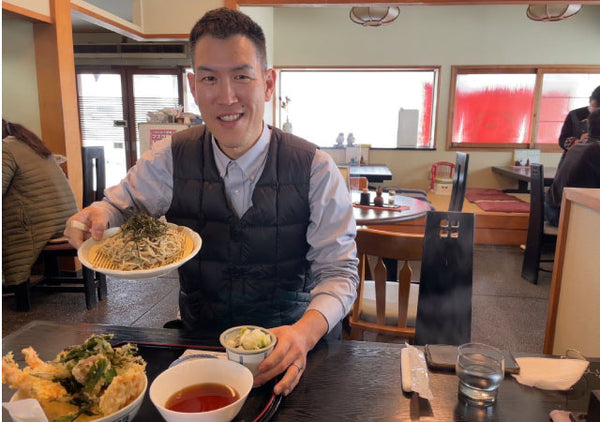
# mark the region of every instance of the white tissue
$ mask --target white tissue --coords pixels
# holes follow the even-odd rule
[[[581,377],[589,365],[589,361],[578,359],[563,359],[530,357],[516,358],[520,368],[520,374],[511,374],[518,382],[525,385],[547,390],[567,390],[573,386]]]
[[[402,387],[405,392],[415,391],[421,397],[430,400],[434,398],[429,385],[429,375],[425,358],[423,352],[413,346],[406,344],[406,347],[402,349],[401,354]]]
[[[9,402],[4,402],[3,405],[8,411],[15,422],[49,422],[43,411],[38,401],[30,398],[31,399],[26,399]]]

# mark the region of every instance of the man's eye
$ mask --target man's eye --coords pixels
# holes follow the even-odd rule
[[[235,76],[235,80],[246,81],[248,81],[252,79],[251,77],[247,75],[241,74],[242,75],[237,75]]]
[[[216,81],[216,78],[212,76],[204,76],[200,78],[200,82],[207,83],[212,83]]]

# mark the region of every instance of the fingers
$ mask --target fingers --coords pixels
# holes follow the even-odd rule
[[[93,207],[89,207],[82,210],[68,219],[65,227],[64,234],[68,239],[70,244],[77,248],[79,248],[84,241],[92,235],[95,240],[100,240],[108,224],[108,219],[100,209],[94,209]]]
[[[280,382],[275,385],[274,390],[274,394],[282,394],[285,396],[289,395],[298,384],[304,371],[304,367],[300,363],[293,362],[288,368]]]

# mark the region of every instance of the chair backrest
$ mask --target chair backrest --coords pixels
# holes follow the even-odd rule
[[[468,171],[469,154],[465,153],[457,152],[453,180],[453,186],[448,210],[458,212],[462,211],[466,190]]]
[[[102,146],[94,146],[92,147],[82,147],[83,186],[83,208],[91,204],[91,203],[103,199],[106,181],[105,169],[104,150]]]
[[[358,190],[362,191],[364,189],[368,188],[368,180],[366,177],[362,177],[358,176],[360,177],[350,177],[350,189],[354,190]]]
[[[430,189],[432,190],[434,189],[435,181],[436,177],[452,178],[454,173],[454,163],[442,161],[432,164],[430,171]]]
[[[359,259],[359,272],[360,284],[357,298],[354,304],[350,322],[352,328],[358,328],[361,332],[365,330],[381,333],[409,337],[414,336],[414,327],[407,327],[407,320],[410,286],[413,272],[408,261],[420,261],[423,249],[423,236],[419,234],[413,234],[366,229],[358,229],[356,240]],[[388,298],[387,302],[397,301],[398,305],[397,325],[386,325],[386,309],[387,271],[383,258],[404,261],[398,276],[398,298]],[[363,308],[363,297],[365,281],[368,275],[372,276],[375,286],[375,295],[377,322],[371,323],[360,319]],[[375,265],[371,270],[368,261],[368,256],[373,256],[377,260]]]
[[[544,174],[543,165],[537,164],[530,164],[530,208],[528,228],[526,245],[522,267],[522,271],[521,275],[525,279],[536,283],[538,279],[538,274],[544,236]]]
[[[474,230],[474,213],[465,213],[431,211],[427,213],[424,240],[416,324],[415,344],[452,344],[457,345],[469,342],[471,333],[472,285]]]

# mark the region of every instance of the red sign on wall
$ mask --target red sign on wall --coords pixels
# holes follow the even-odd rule
[[[171,135],[176,132],[177,132],[177,129],[166,129],[163,128],[159,129],[150,129],[150,146],[151,146],[156,142],[161,140],[166,137]]]

